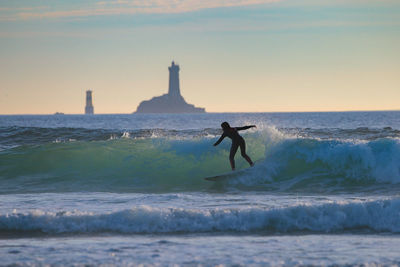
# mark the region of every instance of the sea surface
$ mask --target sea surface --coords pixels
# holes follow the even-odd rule
[[[86,265],[129,266],[217,266],[353,266],[400,265],[400,111],[387,112],[277,113],[236,113],[164,115],[154,114],[98,115],[44,115],[0,116],[0,265],[21,266],[81,266]],[[221,134],[220,123],[227,120],[232,126],[257,125],[257,128],[240,132],[246,140],[248,154],[257,163],[251,169],[238,151],[236,158],[238,169],[248,169],[220,182],[210,182],[202,178],[229,172],[229,159],[230,139],[225,139],[217,148],[212,145]]]

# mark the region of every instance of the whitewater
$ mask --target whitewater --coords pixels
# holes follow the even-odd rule
[[[173,114],[69,115],[26,115],[0,116],[0,251],[1,265],[33,266],[54,265],[145,265],[152,266],[179,265],[214,266],[251,265],[256,266],[319,265],[400,265],[400,221],[400,111],[381,112],[269,113]],[[258,163],[251,169],[238,152],[236,159],[238,169],[248,169],[220,182],[210,182],[202,178],[228,172],[230,140],[225,140],[217,147],[211,146],[221,134],[220,124],[227,120],[232,126],[257,125],[257,128],[241,132],[246,141],[248,155]]]

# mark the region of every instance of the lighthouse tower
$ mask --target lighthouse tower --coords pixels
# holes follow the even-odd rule
[[[86,93],[86,99],[85,114],[93,114],[94,112],[94,108],[92,102],[92,92],[91,90],[87,90]]]
[[[168,93],[163,95],[154,97],[149,100],[142,101],[137,108],[136,113],[204,113],[206,109],[196,107],[193,105],[186,102],[180,91],[179,75],[180,67],[173,60],[170,67],[168,67],[169,73],[169,82]]]
[[[182,98],[180,91],[179,78],[179,69],[180,71],[179,65],[176,65],[173,60],[172,63],[170,67],[168,67],[169,71],[169,88],[168,93],[169,97],[173,98],[174,99],[178,99]]]

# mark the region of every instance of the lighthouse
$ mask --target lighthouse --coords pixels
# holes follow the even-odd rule
[[[92,92],[91,90],[87,90],[86,93],[86,99],[85,114],[94,114],[94,108],[92,102]]]
[[[174,61],[172,61],[171,66],[168,67],[169,71],[169,87],[168,94],[171,98],[175,99],[182,98],[180,91],[179,78],[179,69],[180,71],[179,65],[176,65]]]
[[[179,75],[180,67],[173,60],[171,64],[168,68],[169,72],[169,78],[168,93],[163,95],[154,97],[149,100],[142,101],[137,108],[136,113],[205,113],[205,108],[200,108],[186,102],[183,96],[181,95],[179,79]]]

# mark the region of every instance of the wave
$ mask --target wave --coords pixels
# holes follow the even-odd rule
[[[49,128],[36,127],[0,126],[0,147],[7,148],[11,146],[13,147],[23,145],[39,145],[54,142],[89,141],[105,141],[110,139],[131,138],[135,139],[146,138],[166,138],[185,139],[207,137],[214,137],[220,134],[220,129],[215,129],[211,128],[201,129],[174,130],[168,129],[144,129],[132,130],[100,129],[74,128],[67,127]],[[362,140],[371,141],[384,138],[400,138],[400,130],[394,129],[387,127],[374,129],[374,128],[361,127],[356,129],[324,128],[320,129],[302,128],[280,128],[279,131],[288,135],[304,138],[319,139],[351,140]]]
[[[232,183],[245,185],[268,184],[276,189],[304,190],[305,189],[321,191],[331,191],[345,187],[358,187],[369,190],[368,186],[386,185],[390,187],[400,183],[400,140],[387,138],[370,141],[350,141],[289,138],[273,142],[266,150],[266,159],[258,166],[232,182]]]
[[[197,130],[193,129],[184,130],[154,129],[125,130],[74,128],[65,127],[53,128],[31,127],[24,127],[12,126],[10,127],[0,127],[0,147],[6,148],[19,146],[22,145],[40,145],[54,142],[58,143],[62,142],[83,141],[103,141],[124,138],[142,139],[145,138],[160,138],[165,137],[178,139],[187,138],[194,138],[220,135],[220,130],[210,128]]]
[[[332,139],[339,140],[360,140],[371,141],[384,138],[400,138],[400,130],[394,129],[390,127],[378,128],[359,127],[354,129],[328,128],[315,129],[309,128],[281,128],[280,131],[290,135],[305,138]]]
[[[115,212],[98,214],[87,212],[72,211],[56,212],[45,212],[38,210],[27,213],[19,213],[15,210],[13,213],[0,215],[0,233],[40,232],[54,234],[91,233],[111,232],[145,234],[150,233],[175,233],[226,232],[258,232],[281,233],[314,232],[334,233],[346,231],[365,230],[377,233],[383,232],[400,233],[400,199],[391,199],[366,202],[334,203],[319,205],[301,205],[272,209],[257,207],[220,209],[222,208],[206,209],[162,208],[154,208],[146,206],[141,206]]]
[[[86,140],[82,141],[52,142],[41,144],[27,144],[0,151],[0,193],[55,192],[84,191],[139,192],[201,191],[210,190],[256,190],[309,191],[373,190],[380,189],[392,190],[400,187],[400,138],[381,138],[374,140],[347,140],[308,138],[290,135],[279,129],[268,128],[255,132],[245,134],[248,154],[255,160],[262,159],[252,168],[223,183],[210,183],[201,178],[220,174],[229,171],[228,156],[231,142],[225,141],[215,149],[212,145],[216,136],[214,130],[162,131],[158,136],[154,136],[155,130],[150,133],[152,137],[140,137],[122,133],[123,138],[109,139],[100,141]],[[236,157],[238,168],[243,168],[248,166],[239,153]],[[111,132],[98,134],[104,137]],[[65,128],[59,131],[70,131]]]

